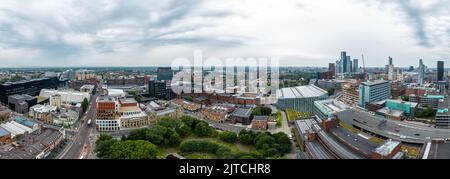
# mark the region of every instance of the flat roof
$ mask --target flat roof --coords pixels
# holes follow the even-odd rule
[[[390,102],[394,103],[405,104],[411,106],[413,108],[417,107],[418,105],[418,103],[406,101],[396,100],[387,99],[389,100],[386,100],[386,102]]]
[[[254,116],[254,119],[252,120],[268,120],[269,116]]]
[[[375,149],[375,152],[383,156],[388,156],[399,144],[400,146],[400,142],[399,141],[389,140],[387,142]]]
[[[2,137],[10,134],[7,130],[2,128],[1,126],[0,129],[0,137]]]
[[[334,112],[338,112],[346,110],[350,108],[349,106],[344,103],[334,99],[327,99],[329,100],[315,101],[315,103],[324,109],[331,113]]]
[[[402,111],[398,110],[390,109],[386,107],[385,107],[383,108],[382,108],[378,110],[377,111],[377,112],[390,115],[393,116],[400,117],[405,113]]]
[[[376,80],[374,81],[369,81],[363,82],[360,84],[367,86],[371,86],[383,84],[388,83],[390,82],[383,80]]]
[[[237,108],[233,113],[232,115],[234,116],[243,117],[250,117],[251,115],[252,109],[248,108]]]
[[[305,98],[318,97],[323,96],[328,94],[328,92],[314,85],[307,85],[305,86],[300,86],[288,88],[284,88],[277,90],[277,94],[278,98]]]

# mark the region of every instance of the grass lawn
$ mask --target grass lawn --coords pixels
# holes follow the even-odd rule
[[[376,137],[372,137],[368,140],[370,141],[377,144],[382,145],[386,142],[382,139]]]
[[[420,150],[420,148],[406,145],[402,145],[401,148],[402,151],[406,153],[408,157],[413,158],[417,158],[419,154]]]

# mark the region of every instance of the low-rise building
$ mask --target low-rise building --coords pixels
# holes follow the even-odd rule
[[[325,119],[323,120],[334,118],[334,114],[335,114],[342,111],[350,109],[350,107],[342,102],[334,99],[328,99],[330,100],[315,101],[314,104],[315,105],[314,114],[315,115],[321,119]]]
[[[228,118],[229,110],[226,108],[218,106],[213,106],[211,107],[205,108],[201,110],[202,115],[207,119],[215,122],[222,123]]]
[[[385,107],[386,108],[382,108],[376,111],[376,113],[390,119],[397,120],[402,120],[405,116],[405,112],[403,111],[392,109]]]
[[[1,127],[0,128],[0,142],[10,142],[11,140],[11,133],[9,132],[5,129]]]
[[[81,85],[80,91],[82,92],[86,92],[90,94],[92,94],[95,88],[95,85],[87,84],[82,86]]]
[[[422,108],[430,107],[434,109],[436,109],[440,106],[438,105],[445,100],[445,96],[443,95],[433,95],[427,94],[423,96],[410,95],[409,97],[409,101],[411,102],[418,103],[418,108],[424,109]]]
[[[397,141],[389,140],[382,145],[375,149],[372,154],[372,159],[393,159],[397,158],[402,155],[398,153],[402,153],[401,148],[401,142]]]
[[[185,100],[179,99],[175,99],[177,100],[173,100],[173,103],[178,106],[179,106],[188,111],[192,111],[191,112],[200,110],[202,107],[202,105],[197,103],[191,102]]]
[[[252,119],[251,125],[252,129],[261,130],[266,130],[268,129],[268,125],[269,117],[267,116],[254,116],[253,121]]]
[[[244,125],[250,125],[251,123],[251,117],[252,109],[250,108],[238,108],[230,115],[229,120],[233,122],[231,123],[242,123]]]
[[[70,90],[60,90],[46,89],[42,89],[39,95],[41,97],[49,98],[54,95],[60,95],[60,99],[62,103],[81,103],[84,99],[88,99],[89,100],[91,96],[91,94],[87,92],[83,92]]]
[[[436,122],[436,128],[439,128],[450,129],[450,115],[449,110],[448,108],[445,108],[437,110],[436,117],[435,116]]]
[[[11,143],[5,144],[0,146],[0,159],[41,159],[45,158],[58,146],[59,146],[66,136],[65,133],[65,129],[59,127],[47,125],[44,125],[37,130],[31,133],[26,133],[22,139]]]

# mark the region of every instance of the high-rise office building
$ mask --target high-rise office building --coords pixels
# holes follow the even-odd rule
[[[160,81],[168,81],[172,80],[173,76],[173,72],[171,68],[169,67],[159,67],[157,70],[157,79]]]
[[[352,73],[352,67],[353,69],[351,58],[352,57],[348,56],[346,58],[347,63],[345,64],[347,65],[346,68],[345,73]]]
[[[389,65],[393,65],[393,58],[389,56]]]
[[[421,59],[419,60],[418,75],[418,82],[421,86],[422,85],[424,84],[425,70],[425,65],[423,64],[423,60]]]
[[[437,64],[437,81],[444,81],[444,61],[438,61]]]
[[[353,62],[353,72],[355,73],[359,73],[359,68],[358,59],[354,59]]]
[[[333,75],[331,76],[335,76],[336,72],[336,64],[334,63],[329,63],[328,71]]]
[[[385,100],[391,98],[391,83],[387,81],[381,80],[377,81],[374,81],[364,82],[360,84],[359,89],[359,106],[361,107],[365,107],[366,103],[374,102],[379,101]]]

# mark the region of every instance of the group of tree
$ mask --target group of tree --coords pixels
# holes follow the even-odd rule
[[[287,153],[291,150],[291,142],[289,138],[286,134],[281,132],[273,134],[266,132],[265,133],[261,132],[257,132],[242,130],[238,136],[238,141],[243,144],[250,145],[254,146],[257,150],[257,151],[261,153],[263,157],[267,158],[274,157],[281,157]]]
[[[217,132],[205,122],[199,120],[188,116],[185,116],[180,119],[164,118],[160,120],[157,125],[151,128],[140,129],[132,130],[128,136],[121,137],[124,140],[143,140],[148,141],[158,146],[176,147],[180,145],[182,139],[192,134],[194,134],[199,137],[211,137],[215,136]]]
[[[113,139],[110,135],[101,135],[99,139],[96,142],[96,146],[95,151],[98,157],[104,159],[154,159],[158,157],[158,152],[157,147],[153,144],[147,141],[141,140],[125,140],[127,141]]]
[[[427,118],[432,117],[436,115],[436,111],[432,108],[430,107],[426,107],[426,108],[420,111],[416,112],[415,116],[419,118]]]
[[[262,106],[257,106],[259,107],[255,107],[252,112],[252,115],[255,116],[267,116],[272,114],[272,109],[268,107]]]

